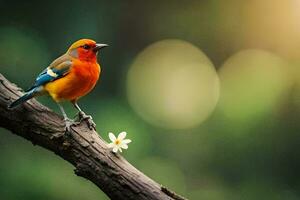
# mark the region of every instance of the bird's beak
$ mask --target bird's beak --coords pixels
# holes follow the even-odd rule
[[[97,52],[101,49],[110,45],[105,44],[96,44],[96,45],[93,49],[94,52]]]

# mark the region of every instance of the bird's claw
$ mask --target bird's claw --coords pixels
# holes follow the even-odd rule
[[[66,118],[65,120],[64,118],[65,124],[65,128],[66,132],[70,132],[71,130],[71,126],[73,126],[76,125],[74,126],[78,125],[78,123],[73,121],[74,120],[68,119],[70,118]]]
[[[92,129],[96,130],[96,125],[92,119],[93,118],[86,118],[85,121],[86,121],[88,126],[90,130],[94,130]]]
[[[71,127],[73,124],[70,119],[65,119],[65,128],[66,132],[70,132],[71,131]]]
[[[90,130],[94,130],[92,129],[96,130],[96,125],[93,120],[91,115],[87,115],[82,111],[80,111],[78,115],[79,117],[80,122],[84,120],[84,122],[85,120]]]

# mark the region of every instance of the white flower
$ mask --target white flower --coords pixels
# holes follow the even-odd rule
[[[130,139],[125,139],[127,133],[126,132],[122,132],[118,135],[117,139],[113,133],[109,132],[109,137],[111,141],[112,142],[108,144],[109,149],[110,148],[112,148],[112,150],[115,154],[118,151],[122,152],[122,148],[125,149],[129,148],[128,147],[128,143],[132,142],[131,141]]]

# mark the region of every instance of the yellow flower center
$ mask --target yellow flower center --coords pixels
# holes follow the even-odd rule
[[[122,142],[118,139],[116,139],[115,144],[117,145],[121,143]]]

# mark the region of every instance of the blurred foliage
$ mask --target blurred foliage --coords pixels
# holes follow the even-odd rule
[[[111,46],[100,53],[102,76],[96,88],[79,102],[83,109],[94,117],[100,134],[108,141],[107,132],[118,133],[125,130],[132,142],[123,155],[146,174],[164,185],[193,200],[204,199],[216,200],[233,199],[300,200],[300,147],[300,45],[299,1],[287,0],[235,0],[183,1],[176,0],[156,1],[66,1],[16,1],[0,0],[0,65],[1,73],[24,89],[28,88],[38,73],[54,59],[65,51],[72,42],[80,38],[92,38],[101,43],[107,43]],[[82,199],[91,200],[108,198],[91,183],[74,175],[70,165],[51,153],[0,129],[0,158],[3,162],[0,166],[0,187],[1,199],[9,200],[24,199]],[[59,113],[57,106],[47,97],[40,97],[40,101]],[[71,105],[65,103],[69,115],[74,116],[75,112]],[[220,89],[213,87],[218,79]]]

